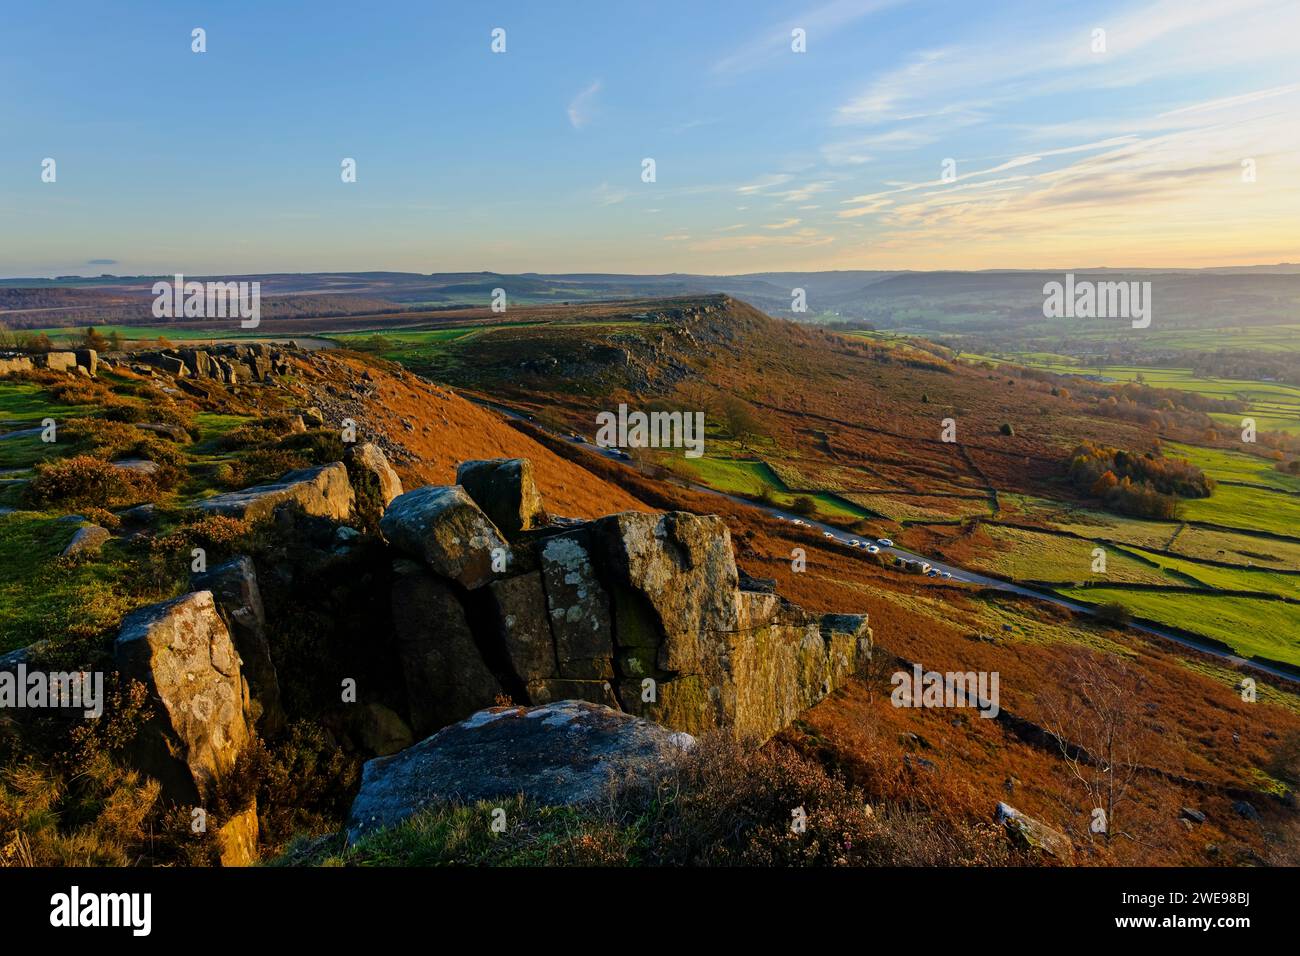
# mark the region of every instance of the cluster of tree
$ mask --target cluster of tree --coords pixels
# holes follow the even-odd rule
[[[22,330],[11,330],[4,325],[0,325],[0,351],[11,351],[32,354],[48,352],[53,350],[55,346],[49,336],[43,332],[38,333]]]
[[[1214,490],[1214,480],[1188,461],[1149,452],[1141,454],[1120,450],[1086,440],[1071,453],[1068,471],[1071,482],[1081,491],[1104,501],[1107,507],[1118,512],[1135,516],[1168,519],[1175,518],[1179,498],[1207,498]]]

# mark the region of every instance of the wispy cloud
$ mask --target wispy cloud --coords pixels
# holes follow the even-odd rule
[[[578,93],[570,102],[567,111],[569,121],[575,129],[582,129],[591,121],[594,109],[596,97],[602,87],[602,81],[597,79]]]
[[[792,31],[797,28],[805,30],[809,50],[813,50],[817,43],[827,40],[839,29],[857,20],[898,4],[902,0],[832,0],[834,1],[806,11],[801,14],[767,28],[715,63],[712,69],[714,74],[738,74],[777,62],[777,57],[791,53]]]

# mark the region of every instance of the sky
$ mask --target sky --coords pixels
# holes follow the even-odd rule
[[[1300,4],[1297,0],[945,3],[868,0],[506,3],[140,0],[117,2],[8,3],[0,40],[0,276],[270,273],[304,271],[737,273],[805,269],[938,269],[1205,266],[1300,261]],[[343,160],[355,160],[356,182],[343,182]],[[195,28],[205,30],[206,52],[193,52]],[[504,52],[493,52],[493,30],[504,31]]]

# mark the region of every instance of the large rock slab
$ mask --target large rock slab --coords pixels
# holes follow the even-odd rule
[[[392,545],[412,557],[422,561],[438,574],[456,581],[466,588],[476,588],[499,576],[493,570],[494,551],[508,556],[508,547],[498,530],[464,490],[458,486],[427,486],[399,496],[390,503],[380,523],[380,531]]]
[[[400,478],[391,466],[382,450],[377,444],[367,442],[350,448],[346,453],[346,461],[355,468],[360,469],[374,477],[378,485],[384,507],[388,506],[394,499],[402,495],[404,491]]]
[[[326,465],[289,472],[276,482],[216,496],[199,502],[196,507],[208,513],[238,518],[242,520],[258,520],[271,516],[281,505],[297,505],[306,514],[341,521],[347,520],[354,506],[355,497],[343,463],[335,462]]]
[[[457,468],[456,481],[484,511],[492,522],[508,537],[543,526],[548,522],[540,493],[535,484],[531,462],[527,459],[491,459],[462,462]]]
[[[266,630],[267,621],[253,562],[248,556],[240,556],[193,578],[192,587],[196,590],[210,591],[227,625],[241,660],[242,672],[249,682],[250,693],[260,712],[255,720],[265,736],[276,736],[284,729],[286,721],[282,706],[277,672],[273,662]]]
[[[146,685],[153,699],[156,713],[138,741],[143,768],[161,782],[166,796],[179,803],[199,805],[214,793],[217,782],[234,768],[237,758],[252,737],[247,718],[247,698],[233,641],[209,591],[199,591],[136,611],[125,618],[115,644],[115,658],[121,673]]]
[[[417,735],[425,735],[435,729],[461,719],[494,702],[503,689],[483,660],[459,600],[450,586],[414,562],[396,562],[392,596],[392,612],[399,657],[406,685],[411,724]]]
[[[596,801],[605,793],[611,775],[667,761],[694,743],[693,738],[598,705],[574,700],[535,707],[494,707],[479,712],[396,755],[366,762],[360,789],[351,809],[347,828],[350,841],[397,824],[421,810],[445,802],[471,802],[509,799],[519,794],[544,805],[566,806]]]
[[[540,547],[541,569],[560,677],[582,680],[605,680],[615,677],[609,597],[597,578],[592,562],[588,530],[584,528],[546,539]]]

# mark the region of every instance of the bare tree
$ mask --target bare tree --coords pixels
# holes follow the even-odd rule
[[[1045,715],[1045,728],[1056,743],[1070,775],[1088,797],[1090,817],[1089,834],[1100,834],[1108,845],[1113,835],[1134,836],[1116,829],[1117,819],[1132,783],[1143,764],[1142,758],[1152,734],[1144,721],[1145,680],[1117,656],[1080,650],[1072,659],[1061,685],[1040,697]]]

